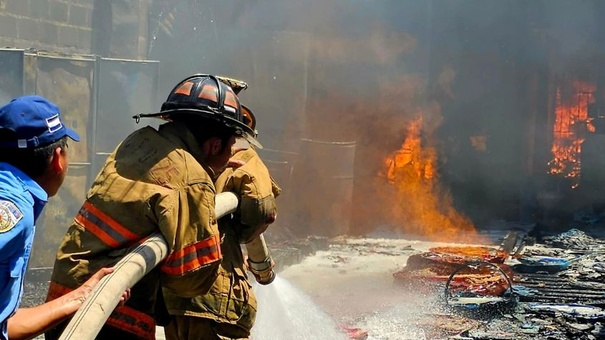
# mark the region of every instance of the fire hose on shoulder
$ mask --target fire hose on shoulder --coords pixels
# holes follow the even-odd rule
[[[114,272],[104,277],[95,288],[68,324],[59,340],[73,339],[78,340],[95,338],[112,312],[118,304],[123,292],[128,288],[132,287],[143,277],[163,260],[168,254],[168,246],[163,236],[159,233],[153,233],[148,239],[127,255],[114,266]],[[274,280],[273,263],[267,249],[262,233],[259,237],[246,245],[248,252],[250,269],[259,283],[267,284]],[[217,195],[215,201],[215,212],[218,219],[235,211],[239,203],[236,195],[230,192],[225,192]]]

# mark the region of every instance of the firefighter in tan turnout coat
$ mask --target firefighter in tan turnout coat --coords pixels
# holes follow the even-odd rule
[[[171,317],[170,324],[164,329],[167,340],[186,339],[248,339],[255,320],[257,303],[245,270],[250,269],[260,284],[267,284],[273,281],[273,264],[269,256],[266,263],[246,263],[242,251],[241,244],[248,243],[261,235],[276,218],[277,211],[275,199],[282,191],[271,177],[267,168],[255,150],[250,147],[236,152],[231,159],[240,161],[243,165],[226,168],[215,184],[218,192],[231,191],[240,197],[240,203],[238,209],[232,217],[225,217],[218,222],[221,236],[221,247],[223,254],[218,276],[207,294],[189,298],[179,296],[172,291],[164,289],[165,301]],[[256,121],[250,110],[243,106],[244,116],[251,129],[255,130]]]
[[[254,143],[253,132],[244,122],[238,97],[231,88],[212,75],[193,75],[180,82],[171,92],[159,113],[138,115],[134,118],[159,117],[170,121],[155,129],[148,126],[134,132],[123,141],[109,157],[87,194],[85,201],[64,238],[58,251],[50,284],[48,300],[69,292],[83,283],[99,268],[113,265],[151,234],[159,230],[168,242],[169,256],[133,287],[128,302],[114,311],[99,334],[98,339],[155,339],[155,322],[163,307],[160,285],[180,297],[194,297],[207,293],[220,273],[219,268],[223,259],[220,236],[214,211],[215,181],[228,164],[236,137],[243,137]],[[46,339],[58,338],[64,324],[46,334]]]

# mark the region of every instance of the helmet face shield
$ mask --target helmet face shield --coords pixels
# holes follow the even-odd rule
[[[231,147],[235,150],[243,150],[248,149],[251,147],[250,144],[245,138],[241,137],[238,136],[235,141],[235,144]]]
[[[248,88],[248,84],[244,81],[228,77],[219,75],[217,75],[216,78],[230,87],[235,93],[235,94],[239,94],[242,90],[244,90]]]
[[[262,144],[253,136],[249,133],[244,131],[238,130],[237,134],[238,140],[241,139],[245,140],[248,143],[256,148],[261,149],[263,148]]]

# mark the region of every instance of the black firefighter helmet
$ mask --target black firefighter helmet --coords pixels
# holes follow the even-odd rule
[[[138,120],[142,117],[158,117],[167,120],[172,120],[179,116],[192,116],[216,121],[235,130],[236,135],[244,138],[251,144],[259,148],[263,148],[255,137],[256,133],[250,119],[255,120],[250,110],[243,107],[233,89],[216,76],[207,74],[195,74],[184,79],[173,88],[166,101],[162,105],[159,113],[141,114],[132,117]]]

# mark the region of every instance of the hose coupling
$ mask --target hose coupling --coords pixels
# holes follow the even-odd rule
[[[275,264],[271,257],[267,257],[264,261],[260,262],[256,262],[252,261],[248,258],[247,260],[248,266],[250,270],[254,276],[257,282],[262,285],[267,285],[273,282],[276,275],[273,269]]]

